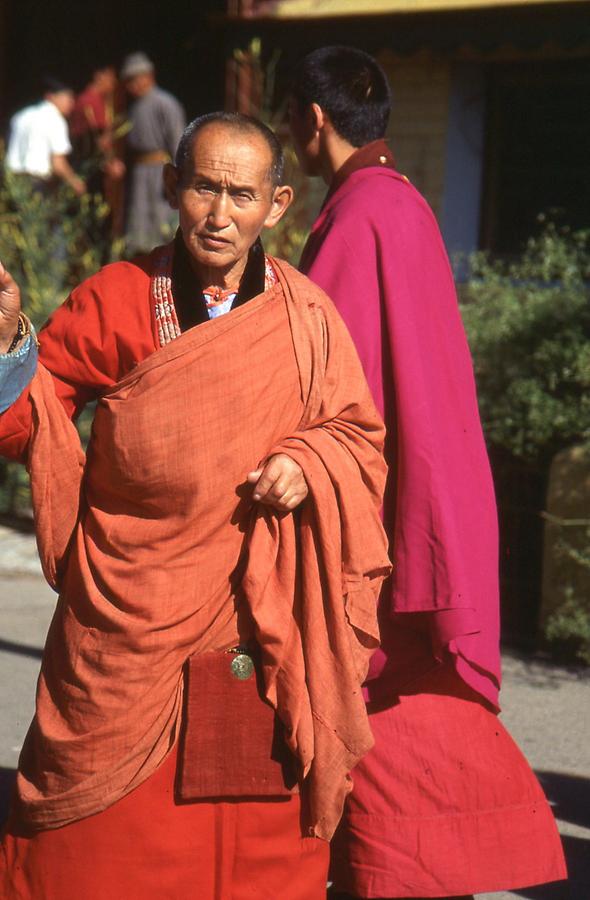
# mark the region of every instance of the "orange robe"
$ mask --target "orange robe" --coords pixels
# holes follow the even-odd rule
[[[376,642],[375,597],[389,565],[378,514],[385,474],[381,454],[383,430],[346,330],[323,293],[285,264],[275,262],[280,283],[232,313],[186,332],[101,388],[87,459],[55,390],[55,379],[41,367],[20,407],[9,411],[6,441],[19,441],[10,424],[28,402],[32,415],[29,461],[40,551],[47,578],[61,593],[44,654],[35,715],[19,763],[17,807],[4,849],[16,862],[27,840],[33,854],[54,828],[53,852],[59,853],[59,837],[107,813],[148,787],[175,745],[180,725],[184,663],[190,654],[225,648],[245,638],[237,610],[247,608],[262,652],[266,696],[286,724],[287,742],[299,764],[305,803],[305,833],[329,839],[337,823],[351,782],[347,773],[372,743],[360,687]],[[59,332],[64,318],[72,324],[72,307],[105,321],[104,297],[113,309],[150,303],[154,277],[171,254],[163,249],[143,268],[116,263],[85,284],[53,327]],[[252,506],[243,492],[244,475],[270,454],[284,450],[302,465],[311,496],[297,519]],[[64,334],[97,370],[104,370],[99,346],[86,335],[82,332]],[[21,824],[39,832],[36,839],[16,836]],[[103,345],[118,345],[105,328]]]

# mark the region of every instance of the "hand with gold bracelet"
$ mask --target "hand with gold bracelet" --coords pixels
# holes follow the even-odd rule
[[[28,321],[21,312],[20,289],[10,274],[0,262],[0,355],[17,350],[22,341],[30,331]]]

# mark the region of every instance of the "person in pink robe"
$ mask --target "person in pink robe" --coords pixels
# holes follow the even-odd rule
[[[390,95],[386,77],[373,58],[353,48],[326,47],[309,54],[297,67],[290,88],[290,126],[298,159],[306,175],[321,176],[330,187],[303,252],[300,268],[330,294],[351,332],[375,400],[387,426],[386,455],[390,469],[383,514],[395,568],[380,597],[381,648],[374,655],[364,689],[376,744],[354,771],[354,788],[332,848],[332,889],[336,898],[458,897],[563,879],[567,876],[561,845],[551,810],[530,767],[498,719],[500,678],[497,520],[492,479],[479,417],[472,364],[459,312],[450,266],[434,215],[422,196],[397,169],[384,137],[390,112]]]

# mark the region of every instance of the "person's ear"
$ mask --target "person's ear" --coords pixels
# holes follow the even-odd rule
[[[319,132],[324,128],[326,120],[325,114],[321,106],[315,102],[310,105],[309,109],[310,121],[314,131]]]
[[[166,163],[163,170],[163,179],[165,196],[171,208],[177,210],[179,205],[178,198],[178,193],[180,177],[180,173],[176,167],[170,163]]]
[[[271,205],[271,209],[264,222],[264,227],[271,228],[275,226],[281,219],[293,200],[294,194],[293,187],[286,185],[279,185],[274,189],[272,201]]]

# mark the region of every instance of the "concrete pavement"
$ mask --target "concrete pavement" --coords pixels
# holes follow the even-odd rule
[[[555,667],[548,663],[508,653],[504,661],[503,720],[535,769],[554,808],[564,843],[570,871],[570,883],[478,896],[478,900],[590,900],[590,671]],[[45,636],[55,603],[55,596],[41,578],[32,536],[18,534],[0,526],[0,737],[0,805],[2,787],[5,797],[10,786],[24,735],[33,710],[35,683]]]

